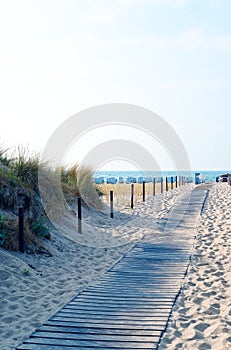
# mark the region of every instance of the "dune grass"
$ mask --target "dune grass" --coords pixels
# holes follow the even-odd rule
[[[106,203],[109,203],[109,197],[110,191],[113,191],[115,204],[119,207],[125,207],[130,205],[131,195],[131,184],[125,184],[127,183],[122,184],[119,183],[115,184],[102,184],[98,185],[99,189],[103,194],[103,197]],[[143,185],[141,184],[135,183],[134,186],[134,203],[138,202],[142,200],[143,192]],[[153,195],[153,184],[151,183],[146,183],[145,186],[145,190],[146,196],[149,196]],[[156,194],[160,193],[160,183],[156,183]]]
[[[9,167],[13,174],[18,178],[19,178],[24,185],[31,190],[38,191],[38,171],[40,163],[40,158],[39,154],[34,153],[30,151],[28,147],[21,145],[16,148],[16,150],[11,158],[11,160],[9,163]]]
[[[58,216],[63,208],[64,202],[60,204],[60,198],[57,188],[61,189],[67,203],[76,202],[76,197],[82,197],[84,204],[100,209],[103,206],[100,198],[100,191],[96,189],[92,181],[93,171],[89,168],[85,167],[81,167],[77,164],[70,167],[62,165],[56,168],[52,167],[48,162],[42,162],[39,154],[31,152],[28,146],[19,146],[13,150],[0,146],[0,245],[8,249],[18,250],[17,236],[18,234],[17,219],[17,208],[20,203],[19,198],[19,192],[23,201],[23,207],[26,198],[28,203],[25,209],[25,227],[27,246],[39,246],[38,239],[40,237],[50,238],[48,230],[49,221],[47,216],[48,212],[53,210]],[[51,202],[58,205],[54,208],[43,207],[39,191],[38,175],[41,171],[43,184],[49,196],[54,196]]]

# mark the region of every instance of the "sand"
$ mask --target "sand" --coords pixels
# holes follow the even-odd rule
[[[133,212],[128,206],[116,212],[113,221],[108,214],[108,210],[102,213],[84,208],[84,216],[83,235],[76,233],[76,219],[72,212],[66,219],[69,226],[66,230],[60,225],[60,233],[57,229],[52,231],[52,241],[44,243],[53,256],[30,255],[4,251],[0,248],[0,294],[1,298],[0,309],[0,350],[6,350],[13,349],[22,342],[23,338],[28,337],[32,331],[54,314],[73,297],[86,287],[92,285],[146,233],[155,234],[157,220],[166,216],[172,206],[186,193],[191,191],[192,185],[188,185],[154,197],[149,197],[145,203],[137,202]],[[231,348],[231,265],[230,261],[231,245],[231,220],[229,210],[231,202],[231,187],[226,184],[215,184],[212,188],[207,203],[196,230],[197,234],[192,262],[181,293],[174,308],[167,330],[161,342],[159,349],[188,349],[192,350],[203,349],[225,350]]]
[[[188,349],[189,350],[205,350],[209,349],[216,350],[226,350],[231,349],[231,243],[231,216],[230,212],[231,204],[231,186],[224,184],[215,184],[212,188],[209,195],[206,206],[201,216],[197,229],[197,235],[193,255],[191,261],[191,265],[180,295],[176,303],[166,332],[163,337],[158,350]]]
[[[65,219],[67,227],[63,223],[60,228],[64,235],[57,230],[52,230],[52,240],[43,242],[52,254],[52,256],[22,254],[15,252],[10,252],[0,249],[0,295],[1,299],[0,308],[0,350],[6,350],[13,349],[21,343],[24,338],[29,336],[32,332],[82,290],[88,286],[93,284],[141,238],[145,232],[154,232],[154,224],[165,215],[178,199],[186,192],[190,191],[190,185],[150,198],[145,203],[137,202],[133,211],[128,207],[122,208],[119,212],[115,212],[115,217],[113,221],[109,216],[109,208],[102,213],[84,208],[83,213],[84,222],[83,227],[83,234],[78,234],[76,229],[77,225],[76,217],[70,211],[70,216]]]

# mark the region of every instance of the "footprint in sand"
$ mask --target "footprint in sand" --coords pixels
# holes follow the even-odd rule
[[[211,345],[208,343],[203,343],[199,345],[198,350],[208,350],[212,349]]]
[[[9,272],[2,270],[0,270],[0,279],[1,281],[5,281],[11,277],[11,274]]]
[[[194,326],[194,329],[202,333],[209,327],[210,327],[210,325],[206,323],[202,323],[204,322],[200,323]]]
[[[201,305],[203,303],[204,299],[205,298],[202,298],[198,297],[194,299],[194,303],[198,305]]]

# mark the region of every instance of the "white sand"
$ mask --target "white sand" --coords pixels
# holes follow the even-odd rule
[[[205,210],[203,212],[197,231],[197,237],[191,265],[181,293],[175,305],[172,316],[168,325],[167,331],[164,335],[160,344],[159,350],[187,349],[190,350],[226,350],[231,349],[231,211],[231,186],[224,184],[215,184],[211,189]]]
[[[52,257],[22,254],[14,252],[10,252],[0,249],[0,295],[1,299],[0,308],[0,350],[6,350],[13,349],[21,343],[24,338],[29,336],[38,326],[49,318],[72,298],[87,286],[93,283],[119,259],[142,237],[145,232],[154,232],[154,224],[166,214],[173,205],[185,192],[190,191],[190,185],[150,198],[145,204],[141,203],[137,204],[133,212],[128,208],[119,213],[115,213],[115,219],[110,219],[108,214],[101,214],[95,211],[84,210],[83,216],[85,220],[82,236],[76,232],[76,219],[72,214],[67,220],[68,229],[64,230],[64,226],[60,227],[69,238],[65,237],[57,231],[52,232],[52,241],[44,243],[52,253]]]

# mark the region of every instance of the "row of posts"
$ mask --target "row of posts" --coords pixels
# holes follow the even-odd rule
[[[19,251],[22,253],[26,252],[25,251],[24,234],[24,211],[23,207],[19,207],[18,210],[19,219],[18,223],[19,237]],[[80,197],[78,199],[78,233],[82,234],[82,201]],[[181,186],[185,185],[186,181],[186,178],[182,176],[179,176],[179,180],[177,176],[175,178],[175,187]],[[113,191],[110,191],[110,217],[114,219],[113,202]],[[131,209],[135,208],[134,207],[134,184],[131,184]],[[144,203],[145,201],[145,181],[143,181],[142,186],[142,199]],[[156,194],[156,180],[157,179],[153,178],[153,196],[157,195]],[[164,180],[162,176],[160,181],[161,187],[161,193],[165,192],[164,191]],[[169,190],[169,186],[168,177],[166,177],[166,179],[165,188],[167,192]],[[175,188],[174,187],[174,177],[171,177],[171,189]]]
[[[78,198],[78,232],[82,234],[82,215],[81,202],[81,198]],[[186,177],[182,176],[179,176],[179,179],[176,175],[175,180],[175,188],[179,187],[177,186],[182,186],[186,184]],[[110,192],[110,217],[114,219],[114,212],[113,207],[114,197],[112,189]],[[131,209],[135,208],[134,207],[134,184],[131,184]],[[145,181],[143,181],[142,184],[142,197],[144,203],[145,201],[145,194],[146,196],[145,189]],[[156,194],[156,180],[157,179],[153,178],[153,196],[157,195]],[[161,187],[161,193],[165,192],[164,191],[164,179],[162,176],[160,181]],[[168,177],[166,177],[165,186],[166,191],[170,190],[169,189],[169,186]],[[173,190],[174,186],[174,178],[172,175],[170,185],[171,183],[171,190]]]
[[[80,196],[78,199],[78,233],[82,233],[82,208],[81,204],[82,202]],[[179,175],[179,179],[176,175],[175,180],[175,187],[182,186],[186,184],[186,177],[180,176]],[[114,219],[114,211],[113,206],[114,198],[113,191],[110,191],[110,217]],[[131,184],[131,209],[135,208],[134,207],[134,184]],[[142,184],[142,197],[144,203],[145,201],[145,194],[146,196],[145,189],[145,181],[143,181]],[[156,194],[156,180],[157,179],[153,178],[153,196],[157,195]],[[164,180],[162,176],[160,181],[161,187],[161,193],[165,192],[164,191]],[[168,177],[166,177],[166,183],[165,188],[167,192],[169,190],[169,186]],[[174,177],[171,177],[171,190],[173,190],[174,186]]]

